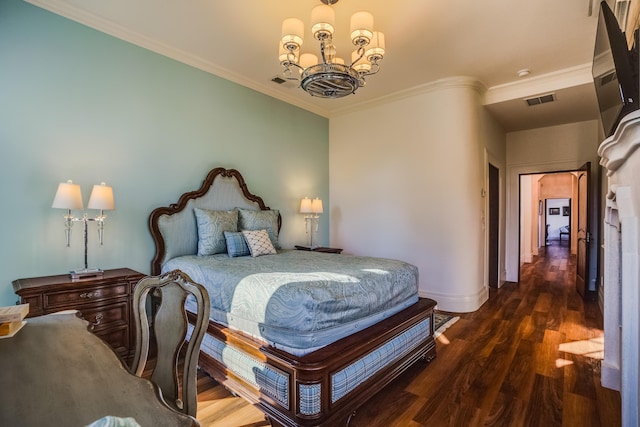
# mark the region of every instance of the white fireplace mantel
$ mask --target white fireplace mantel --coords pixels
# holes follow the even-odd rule
[[[598,153],[601,158],[600,164],[606,168],[610,176],[629,159],[635,150],[640,147],[640,110],[636,110],[623,118],[613,135],[604,141],[598,149]]]
[[[622,426],[637,426],[639,417],[640,325],[640,150],[640,111],[635,111],[622,119],[614,134],[600,145],[598,152],[601,158],[600,164],[607,169],[608,189],[604,222],[604,323],[605,349],[601,379],[603,386],[619,390],[621,394],[622,408]]]

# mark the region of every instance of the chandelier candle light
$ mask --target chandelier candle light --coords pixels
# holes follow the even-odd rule
[[[305,229],[308,239],[308,244],[311,249],[315,248],[313,235],[318,233],[319,227],[319,214],[323,213],[323,209],[322,200],[318,198],[312,200],[306,197],[301,200],[300,213],[305,214]]]
[[[311,30],[314,38],[320,42],[321,61],[315,54],[299,52],[304,40],[304,24],[299,18],[286,18],[282,24],[282,34],[279,50],[279,60],[284,69],[283,75],[286,79],[300,81],[300,87],[311,95],[324,98],[340,98],[354,93],[361,86],[365,86],[365,76],[376,74],[379,70],[381,61],[385,53],[385,43],[384,34],[373,30],[373,15],[366,11],[360,11],[353,14],[350,21],[351,39],[356,48],[351,55],[351,65],[346,65],[344,59],[337,56],[337,50],[333,42],[335,11],[330,5],[335,4],[339,0],[320,0],[324,4],[314,7],[311,15],[312,25]]]
[[[66,209],[68,213],[64,216],[65,222],[65,228],[66,246],[70,248],[70,239],[73,222],[82,221],[84,225],[84,269],[71,270],[70,274],[73,280],[88,276],[103,276],[103,270],[95,268],[89,269],[88,264],[87,250],[88,242],[88,221],[95,221],[97,225],[98,236],[101,247],[103,243],[103,238],[104,222],[106,218],[104,214],[104,210],[115,210],[114,200],[112,187],[108,186],[103,182],[99,185],[94,185],[87,207],[89,209],[95,209],[100,210],[100,214],[93,218],[89,218],[85,212],[82,217],[76,217],[71,214],[71,210],[83,210],[83,204],[80,186],[70,180],[65,183],[60,183],[56,192],[52,206],[54,208]]]

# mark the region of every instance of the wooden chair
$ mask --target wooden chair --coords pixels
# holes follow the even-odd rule
[[[195,417],[197,409],[197,366],[200,346],[207,328],[210,310],[210,301],[206,289],[201,285],[192,281],[188,275],[178,269],[159,276],[146,277],[139,281],[134,291],[133,301],[134,321],[136,332],[136,344],[132,370],[138,376],[142,376],[148,359],[151,340],[149,316],[154,318],[152,322],[157,351],[156,362],[150,379],[159,387],[165,402],[174,409]],[[184,305],[189,294],[193,296],[197,305],[197,320],[187,343],[188,322]],[[154,299],[151,316],[147,312],[147,298],[150,292]],[[159,305],[155,307],[155,296],[159,297]],[[181,365],[181,356],[185,357]]]

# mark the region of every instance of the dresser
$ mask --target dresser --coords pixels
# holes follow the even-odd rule
[[[91,324],[94,334],[103,339],[119,355],[126,360],[133,355],[135,343],[132,304],[133,291],[137,282],[146,275],[127,268],[105,270],[103,276],[72,279],[69,274],[18,279],[12,282],[15,293],[20,297],[20,303],[30,303],[29,318],[71,309],[79,310],[83,318]]]

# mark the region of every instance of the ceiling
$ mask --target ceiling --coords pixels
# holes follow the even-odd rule
[[[484,104],[508,132],[598,118],[598,112],[591,74],[591,65],[598,12],[590,13],[594,0],[497,0],[478,1],[460,0],[340,0],[334,7],[336,12],[335,41],[339,56],[348,57],[353,47],[348,38],[350,15],[359,10],[369,10],[375,17],[375,29],[386,33],[386,52],[379,74],[367,78],[367,84],[354,95],[339,99],[314,99],[290,81],[280,86],[270,80],[282,72],[277,57],[282,19],[296,16],[305,22],[305,31],[310,32],[310,11],[320,0],[262,1],[253,0],[231,1],[209,0],[25,0],[31,3],[104,32],[326,117],[331,117],[362,106],[427,88],[435,81],[456,76],[473,77],[486,87]],[[524,98],[554,93],[555,102],[528,107]],[[318,44],[309,33],[301,50],[319,54]],[[518,77],[517,72],[523,69],[531,70],[527,77]]]

